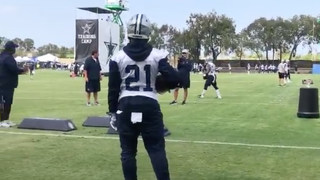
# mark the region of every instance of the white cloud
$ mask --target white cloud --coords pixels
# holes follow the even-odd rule
[[[0,3],[0,14],[6,14],[17,13],[18,11],[18,7],[11,5],[1,5]]]

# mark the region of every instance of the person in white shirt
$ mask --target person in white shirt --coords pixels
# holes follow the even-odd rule
[[[249,62],[247,65],[247,73],[250,74],[250,72],[251,66]]]
[[[260,69],[261,69],[261,73],[264,73],[264,66],[265,65],[261,64]]]
[[[79,72],[80,70],[80,76],[83,77],[84,68],[84,64],[83,63],[80,67]]]
[[[228,63],[229,72],[231,75],[232,68],[230,63]]]
[[[257,63],[255,66],[255,70],[257,74],[259,72],[259,68]]]
[[[286,61],[282,60],[281,63],[280,62],[277,69],[278,69],[279,84],[279,86],[283,86],[285,85],[284,81],[285,71],[285,66],[284,62]]]

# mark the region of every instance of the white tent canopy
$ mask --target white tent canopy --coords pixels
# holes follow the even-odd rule
[[[48,54],[41,56],[36,59],[40,62],[59,62],[59,58],[51,54]]]
[[[30,61],[32,59],[28,57],[23,57],[22,60],[25,61]]]
[[[24,59],[20,56],[18,56],[14,59],[18,62],[20,62]]]
[[[19,56],[14,59],[18,62],[27,62],[32,61],[32,59],[28,57],[23,57]]]

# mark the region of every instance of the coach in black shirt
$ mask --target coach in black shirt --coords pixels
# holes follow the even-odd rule
[[[24,68],[19,68],[17,65],[15,58],[13,56],[15,53],[16,49],[18,46],[13,42],[12,41],[8,41],[5,45],[5,49],[0,53],[0,115],[1,113],[0,120],[0,127],[10,127],[15,125],[13,122],[9,121],[12,103],[13,103],[14,90],[18,87],[18,75],[27,73],[28,71],[28,67],[24,65]]]
[[[87,93],[87,106],[91,106],[91,105],[90,101],[91,93],[93,93],[94,99],[94,104],[96,105],[100,105],[98,101],[98,93],[101,89],[100,84],[100,82],[102,78],[101,71],[101,67],[99,62],[98,57],[99,56],[98,51],[93,51],[92,54],[92,56],[87,59],[86,60],[84,66],[84,77],[86,82],[85,87],[85,89]]]
[[[177,67],[180,77],[180,82],[179,87],[175,89],[174,94],[174,99],[170,104],[172,105],[177,104],[177,100],[179,91],[179,88],[183,88],[184,90],[184,95],[182,105],[186,104],[186,102],[188,95],[188,90],[190,87],[190,73],[192,69],[192,64],[190,60],[189,59],[189,51],[185,49],[182,52],[182,56],[179,58],[178,63],[178,67]]]

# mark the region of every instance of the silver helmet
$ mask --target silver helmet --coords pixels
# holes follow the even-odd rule
[[[128,38],[137,39],[149,39],[152,30],[151,29],[151,23],[147,16],[143,14],[137,14],[130,18],[130,19],[127,25],[127,30]]]

